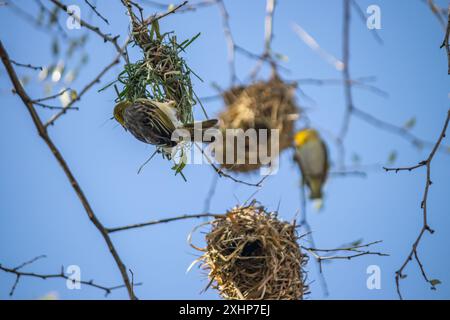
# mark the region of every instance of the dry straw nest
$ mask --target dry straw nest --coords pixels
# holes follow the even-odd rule
[[[307,290],[305,282],[306,277],[303,268],[307,261],[307,256],[303,255],[297,242],[297,234],[295,225],[279,220],[276,213],[268,213],[263,207],[257,206],[254,201],[251,205],[244,207],[236,207],[223,216],[219,216],[211,222],[212,229],[206,236],[206,249],[195,248],[205,252],[199,259],[202,263],[201,267],[209,271],[210,286],[218,290],[221,296],[226,299],[259,300],[277,299],[292,300],[302,299]]]
[[[271,156],[270,143],[270,129],[279,129],[279,152],[291,146],[293,139],[294,122],[298,117],[300,110],[296,103],[294,94],[296,85],[283,82],[276,74],[268,81],[262,81],[254,83],[248,86],[239,86],[233,87],[222,94],[225,105],[225,109],[219,116],[222,130],[227,129],[256,129],[257,131],[261,129],[267,129],[269,133],[268,142],[268,155]],[[239,172],[247,172],[255,170],[261,167],[261,162],[258,157],[257,163],[249,163],[251,149],[246,140],[245,149],[245,164],[235,163],[233,164],[225,163],[225,155],[221,162],[223,167],[232,171]],[[258,138],[258,148],[265,147]],[[223,147],[223,154],[226,154],[226,145],[224,142]],[[235,158],[238,151],[234,150]]]

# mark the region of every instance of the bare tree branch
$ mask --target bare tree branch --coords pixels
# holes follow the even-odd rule
[[[361,7],[357,2],[356,0],[351,0],[351,3],[353,7],[354,7],[360,18],[363,23],[366,24],[367,18],[365,13]],[[379,44],[383,44],[383,40],[379,34],[376,29],[372,29],[374,30],[370,30],[372,35]]]
[[[301,200],[301,206],[300,211],[301,217],[297,227],[303,228],[305,232],[304,235],[309,243],[311,247],[316,247],[315,241],[311,227],[307,218],[307,211],[306,200],[305,185],[302,180],[301,187],[301,192],[300,196]],[[321,266],[320,260],[314,258],[318,271],[318,275],[320,284],[322,288],[324,296],[329,296],[329,291],[327,282]]]
[[[446,27],[445,18],[445,14],[442,14],[441,8],[434,3],[434,0],[422,0],[422,2],[426,3],[441,25],[444,29],[444,31]]]
[[[71,90],[70,88],[66,88],[58,93],[47,97],[36,99],[31,102],[35,103],[50,100],[54,99],[58,97]]]
[[[87,5],[93,10],[93,12],[107,24],[109,25],[109,21],[101,14],[98,12],[97,7],[89,2],[89,0],[84,0]]]
[[[434,233],[434,230],[431,229],[428,223],[427,201],[428,197],[429,189],[432,183],[431,178],[431,163],[442,142],[446,135],[446,133],[450,119],[450,109],[448,109],[447,116],[442,131],[439,137],[427,159],[423,160],[416,165],[408,167],[388,168],[383,168],[387,171],[393,171],[397,172],[402,171],[411,171],[422,167],[426,167],[426,177],[424,193],[421,204],[421,208],[423,212],[423,225],[416,239],[412,244],[412,248],[404,262],[396,272],[395,278],[397,291],[400,299],[403,299],[400,289],[400,280],[405,278],[406,276],[403,272],[406,267],[413,258],[415,258],[420,268],[422,274],[426,282],[430,284],[433,289],[435,286],[434,281],[429,279],[426,275],[424,268],[418,256],[417,251],[418,246],[425,232]]]
[[[140,223],[128,225],[119,227],[109,228],[106,229],[108,233],[112,233],[120,231],[124,231],[126,230],[140,228],[148,226],[166,223],[181,220],[202,218],[213,217],[215,218],[224,216],[221,214],[203,213],[201,214],[197,214],[185,215],[168,218],[156,220],[152,220],[147,222]]]
[[[10,60],[12,64],[16,65],[17,66],[31,69],[36,70],[42,70],[44,69],[40,66],[34,66],[30,64],[25,64],[17,62],[13,60]]]
[[[18,78],[2,42],[0,40],[0,56],[15,90],[28,110],[39,135],[44,141],[61,167],[84,208],[87,215],[90,220],[100,233],[104,239],[109,250],[122,276],[124,283],[127,288],[130,298],[135,299],[130,281],[125,266],[120,257],[106,230],[95,214],[89,202],[65,160],[56,146],[55,146],[39,116],[34,108],[32,100],[25,91]]]
[[[215,0],[219,8],[222,18],[222,25],[225,38],[227,44],[228,60],[229,67],[230,73],[230,83],[232,87],[235,84],[237,80],[235,64],[235,57],[236,47],[229,23],[229,15],[224,4],[223,0]]]
[[[384,98],[389,98],[389,93],[373,85],[367,83],[368,81],[373,79],[373,77],[363,77],[365,78],[350,79],[350,85],[364,89],[380,96]],[[315,85],[319,86],[326,85],[341,85],[345,84],[345,81],[341,79],[324,79],[306,78],[294,80],[297,84],[302,85]]]
[[[302,248],[313,255],[313,257],[319,261],[319,263],[326,260],[350,260],[354,258],[366,255],[388,256],[390,255],[377,251],[363,250],[360,248],[366,248],[371,246],[383,242],[381,241],[376,241],[365,244],[347,247],[331,249],[319,249],[312,247],[308,247],[302,246]],[[328,253],[328,255],[323,255],[323,253]]]
[[[198,1],[194,3],[188,4],[179,10],[176,11],[179,13],[195,11],[200,8],[207,7],[215,4],[217,0],[204,0],[202,1]],[[148,0],[141,0],[145,6],[146,5],[147,5],[155,7],[159,9],[166,10],[169,6],[166,4],[160,2]]]
[[[210,165],[219,176],[220,177],[224,177],[229,179],[233,181],[234,182],[248,186],[255,187],[262,187],[262,183],[266,180],[269,175],[266,175],[262,178],[256,183],[253,183],[247,182],[243,180],[238,179],[231,175],[226,172],[214,164],[212,160],[210,158],[204,151],[201,146],[200,146],[196,143],[194,143],[196,147],[200,150]]]
[[[116,56],[113,61],[106,66],[94,79],[90,82],[78,93],[76,98],[70,101],[67,105],[63,107],[61,111],[52,116],[45,124],[44,127],[46,128],[49,126],[54,124],[56,120],[58,120],[61,116],[65,114],[67,110],[71,108],[73,104],[80,100],[84,94],[90,90],[95,84],[99,83],[101,79],[111,68],[120,63],[120,57],[122,56],[125,49],[129,43],[130,39],[127,39],[120,51]]]
[[[36,17],[36,15],[27,12],[18,6],[12,1],[7,1],[6,6],[8,7],[18,16],[28,23],[32,24],[36,29],[48,33],[49,31],[53,31],[50,25],[44,26]],[[59,23],[55,23],[58,29],[58,34],[64,38],[67,40],[68,36],[66,32]],[[36,0],[37,3],[41,10],[42,10],[50,14],[52,13],[44,6],[42,4],[39,0]]]
[[[188,3],[188,1],[184,1],[184,2],[178,5],[173,7],[173,8],[166,12],[158,15],[147,18],[143,23],[144,25],[148,25],[165,17],[176,12],[177,11]],[[130,0],[125,0],[128,1]]]
[[[31,264],[40,259],[45,257],[45,255],[41,255],[16,267],[12,268],[5,267],[0,262],[0,270],[15,275],[15,281],[9,293],[10,296],[13,296],[19,282],[22,277],[27,277],[43,279],[43,280],[50,279],[62,279],[71,281],[74,284],[82,284],[99,289],[103,290],[106,297],[114,290],[122,288],[125,288],[125,285],[121,285],[110,287],[105,286],[97,284],[92,280],[87,281],[81,280],[76,280],[72,278],[64,272],[64,266],[59,273],[41,274],[41,273],[18,271],[27,265]],[[133,285],[137,286],[143,284],[139,283]]]
[[[81,26],[86,28],[92,31],[102,38],[105,42],[109,42],[113,44],[116,49],[119,53],[123,54],[122,50],[118,44],[118,40],[119,36],[112,36],[101,31],[99,27],[90,24],[74,14],[74,12],[70,11],[67,6],[63,4],[58,0],[49,0],[53,3],[59,8],[64,11],[70,16],[78,22]]]
[[[342,141],[344,140],[349,128],[351,118],[351,114],[354,108],[353,96],[351,82],[350,72],[349,68],[350,56],[350,29],[351,15],[350,0],[343,0],[344,6],[344,12],[343,35],[343,67],[342,72],[344,84],[344,91],[346,104],[346,108],[339,136],[339,140]]]
[[[273,24],[274,16],[276,5],[276,0],[266,0],[266,14],[265,18],[264,41],[264,50],[254,69],[250,72],[250,76],[253,80],[259,72],[265,61],[270,63],[272,74],[276,74],[277,70],[277,65],[274,58],[271,46],[273,38]]]
[[[450,47],[449,43],[450,31],[450,6],[449,4],[448,11],[448,19],[445,36],[443,42],[441,46],[441,48],[445,47],[446,49],[448,61],[448,73],[450,76]]]

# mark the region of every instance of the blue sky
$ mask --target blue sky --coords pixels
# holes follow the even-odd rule
[[[366,177],[330,178],[325,188],[325,209],[317,215],[308,205],[308,215],[318,247],[331,248],[362,238],[366,241],[384,240],[376,249],[388,253],[390,257],[366,256],[349,261],[335,261],[323,267],[331,299],[396,299],[394,273],[403,262],[422,224],[420,204],[425,182],[424,168],[411,173],[387,174],[381,168],[391,151],[397,150],[397,165],[410,165],[426,158],[430,149],[418,150],[400,137],[380,130],[354,117],[346,142],[348,164],[353,154],[358,154],[363,164],[381,164]],[[0,263],[12,267],[42,253],[48,257],[24,269],[42,273],[59,272],[61,265],[80,265],[83,279],[110,286],[120,284],[120,275],[100,235],[87,218],[74,192],[48,149],[38,136],[27,112],[19,99],[10,93],[11,85],[4,69],[0,68],[0,98],[4,120],[0,130]],[[209,166],[192,166],[185,169],[187,183],[174,176],[167,161],[155,157],[139,176],[136,169],[153,151],[153,147],[142,144],[109,119],[114,106],[115,90],[98,93],[98,85],[78,102],[79,111],[70,112],[48,130],[72,169],[100,220],[107,226],[117,226],[185,214],[200,213],[214,173]],[[354,89],[355,104],[363,110],[394,124],[402,125],[414,115],[418,121],[412,131],[423,139],[433,141],[439,136],[449,105],[449,85],[445,54],[439,47],[443,38],[442,28],[425,4],[418,0],[372,1],[358,0],[363,9],[375,3],[381,7],[383,45],[378,44],[354,11],[351,26],[351,70],[353,77],[377,76],[376,85],[389,93],[387,99],[362,90]],[[195,268],[186,275],[186,270],[197,254],[186,242],[187,235],[201,220],[190,220],[113,234],[112,238],[127,267],[133,270],[136,282],[144,282],[135,291],[141,299],[217,299],[217,293],[211,290],[201,293],[207,282],[205,275]],[[276,10],[273,49],[288,56],[290,61],[282,64],[291,72],[280,74],[286,79],[315,78],[341,78],[340,74],[303,43],[292,30],[292,22],[301,25],[326,51],[341,58],[342,1],[334,0],[299,1],[281,0]],[[419,254],[430,277],[442,280],[435,292],[424,282],[417,264],[411,263],[406,270],[408,277],[401,282],[403,297],[413,299],[450,299],[449,198],[450,179],[449,154],[440,151],[432,163],[432,185],[429,196],[429,221],[436,234],[425,236],[419,247]],[[195,12],[169,16],[161,22],[162,30],[175,30],[179,39],[189,38],[201,31],[201,36],[189,47],[185,58],[204,82],[194,80],[198,96],[216,94],[210,83],[216,83],[225,89],[229,84],[229,73],[226,61],[226,48],[218,7],[212,6]],[[52,34],[40,30],[2,6],[0,13],[1,40],[13,60],[44,66],[59,59],[51,55]],[[300,206],[298,168],[290,161],[291,153],[282,155],[280,171],[269,179],[255,197],[272,211],[280,204],[280,217],[291,220]],[[262,52],[265,2],[228,0],[226,4],[236,43],[253,52]],[[316,103],[298,96],[299,104],[306,108],[314,126],[335,133],[339,130],[344,108],[343,88],[339,86],[306,86],[301,87]],[[101,291],[84,286],[79,290],[68,290],[62,280],[21,279],[13,299],[34,299],[55,291],[61,299],[83,299],[104,298]],[[91,33],[85,50],[91,58],[71,87],[76,89],[94,78],[115,56],[114,48]],[[211,204],[211,212],[221,213],[247,199],[256,190],[221,178]],[[109,26],[94,16],[92,22],[103,30],[126,37],[128,28],[128,19],[118,1],[98,1],[98,8],[109,20]],[[35,71],[17,68],[18,74],[32,77],[26,89],[32,98],[46,95]],[[381,290],[368,290],[366,286],[368,265],[378,265],[381,270]],[[311,283],[310,299],[324,299],[314,262],[307,266]],[[15,276],[0,272],[0,299],[7,299]],[[237,55],[238,78],[244,81],[255,61]],[[15,3],[30,13],[37,14],[34,2],[22,0]],[[222,101],[207,102],[208,113],[215,116],[221,109]],[[114,79],[121,70],[121,65],[112,69],[102,80],[103,85]],[[109,297],[117,299],[127,298],[126,290],[116,290]],[[322,131],[335,161],[336,151],[329,136]],[[72,2],[82,7],[82,18],[89,18],[89,12],[81,0]],[[69,37],[81,35],[85,30],[69,30]],[[38,110],[44,120],[54,112]],[[260,177],[253,175],[240,177],[256,181]],[[145,6],[147,15],[153,12],[151,7]],[[201,235],[194,238],[201,245]],[[448,1],[437,1],[443,7]],[[77,63],[77,57],[67,67]]]

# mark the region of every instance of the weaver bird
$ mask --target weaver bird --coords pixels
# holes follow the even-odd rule
[[[190,142],[199,137],[203,138],[203,131],[215,126],[218,121],[214,119],[201,122],[196,122],[187,124],[183,124],[179,119],[177,115],[176,103],[172,101],[168,102],[160,102],[147,99],[136,99],[134,102],[124,101],[117,103],[114,109],[114,117],[125,129],[129,131],[139,140],[146,143],[161,147],[166,155],[170,154],[173,147],[177,146],[179,141],[172,141],[172,134],[178,129],[187,130],[190,136]]]
[[[296,133],[294,138],[295,144],[295,154],[294,159],[299,165],[302,173],[303,181],[308,187],[310,191],[310,199],[319,200],[318,204],[319,208],[321,206],[322,192],[322,188],[326,180],[328,171],[328,160],[327,149],[325,144],[320,137],[317,131],[313,129],[305,129]]]

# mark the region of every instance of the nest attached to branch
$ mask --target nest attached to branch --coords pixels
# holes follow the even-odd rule
[[[150,25],[150,31],[148,24],[140,21],[130,10],[132,25],[132,36],[135,44],[139,46],[142,50],[144,55],[143,59],[136,62],[127,64],[124,71],[119,76],[119,81],[123,84],[125,88],[119,95],[119,100],[128,100],[133,101],[139,98],[146,98],[163,102],[168,101],[176,101],[177,117],[184,124],[193,122],[193,113],[192,109],[198,100],[195,95],[191,79],[191,75],[196,76],[180,55],[199,35],[178,44],[174,32],[160,33],[159,24],[156,19]]]
[[[219,116],[222,131],[229,129],[244,129],[242,130],[255,129],[258,133],[258,148],[252,151],[259,151],[259,148],[266,148],[269,157],[273,154],[270,145],[270,129],[279,129],[279,134],[278,149],[280,153],[285,149],[292,145],[294,131],[294,121],[298,119],[300,109],[296,103],[294,94],[296,85],[283,82],[276,74],[268,81],[263,81],[257,82],[248,86],[241,86],[233,87],[222,94],[225,105],[225,109]],[[262,164],[258,156],[256,163],[250,163],[252,149],[248,146],[248,140],[245,144],[245,164],[236,163],[232,164],[225,162],[226,144],[224,140],[223,147],[223,159],[217,159],[222,165],[226,169],[237,172],[249,172],[260,168]],[[268,129],[268,135],[267,142],[268,146],[259,140],[259,129]],[[235,146],[234,155],[237,160],[237,151]]]
[[[202,263],[202,268],[209,271],[210,286],[218,290],[221,296],[226,299],[257,300],[265,299],[292,300],[302,299],[307,290],[306,277],[303,268],[307,261],[307,256],[303,255],[297,242],[297,233],[294,225],[279,220],[276,213],[268,213],[262,206],[256,206],[254,201],[251,205],[244,207],[236,207],[223,216],[217,218],[211,222],[212,228],[206,236],[207,247],[203,249],[195,248],[205,252],[199,259]]]

